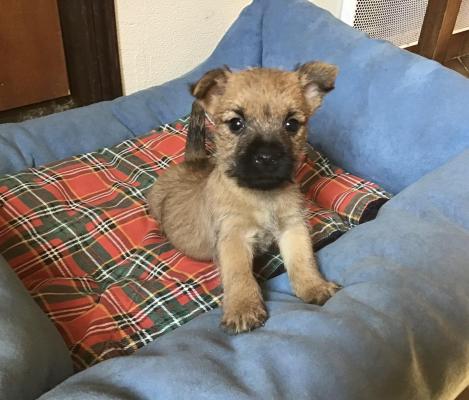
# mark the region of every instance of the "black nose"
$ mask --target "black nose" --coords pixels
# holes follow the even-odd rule
[[[256,164],[264,166],[275,166],[278,162],[278,161],[275,156],[275,155],[270,152],[264,151],[260,151],[254,155],[254,160]]]

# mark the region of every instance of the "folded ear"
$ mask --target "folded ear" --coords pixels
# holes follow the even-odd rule
[[[317,61],[303,64],[296,69],[296,73],[298,74],[300,82],[303,88],[305,97],[312,109],[312,111],[320,105],[324,96],[333,89],[338,71],[338,67],[334,65]]]
[[[228,67],[211,70],[205,73],[199,81],[192,85],[190,89],[192,94],[199,102],[203,106],[206,111],[210,113],[217,98],[224,93],[225,88],[228,76],[231,72]]]

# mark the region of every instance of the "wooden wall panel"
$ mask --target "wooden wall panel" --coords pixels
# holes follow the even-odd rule
[[[56,0],[1,0],[0,5],[0,111],[66,96],[70,93],[69,89],[65,59],[57,4]]]

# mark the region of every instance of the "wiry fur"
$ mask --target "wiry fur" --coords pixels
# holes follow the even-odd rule
[[[150,209],[173,245],[189,256],[201,260],[215,260],[220,269],[224,292],[222,325],[228,332],[237,333],[253,329],[265,323],[267,315],[259,287],[252,273],[252,261],[255,254],[264,251],[273,243],[279,246],[294,292],[304,301],[322,304],[338,289],[337,285],[324,280],[317,269],[313,254],[311,241],[304,217],[303,197],[293,179],[294,173],[303,157],[306,138],[306,126],[308,119],[320,105],[325,94],[333,89],[337,68],[328,64],[316,62],[302,65],[294,73],[271,69],[252,69],[234,73],[227,69],[218,69],[209,72],[191,88],[195,99],[186,148],[186,161],[181,165],[170,167],[157,181],[147,197]],[[216,151],[213,157],[207,156],[204,145],[205,135],[204,116],[206,111],[215,123],[214,143]],[[245,124],[241,133],[235,133],[229,128],[232,118],[242,118]],[[299,122],[299,130],[293,133],[286,130],[286,121],[289,117]]]

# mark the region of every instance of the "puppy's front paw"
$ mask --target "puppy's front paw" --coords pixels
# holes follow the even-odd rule
[[[321,305],[323,304],[341,288],[340,286],[333,282],[329,282],[324,280],[315,280],[315,281],[302,285],[296,289],[296,295],[306,303],[311,303]]]
[[[250,302],[246,301],[238,304],[239,305],[225,307],[221,323],[221,326],[227,333],[232,335],[244,332],[250,331],[264,325],[267,318],[267,312],[264,304],[262,301]]]

